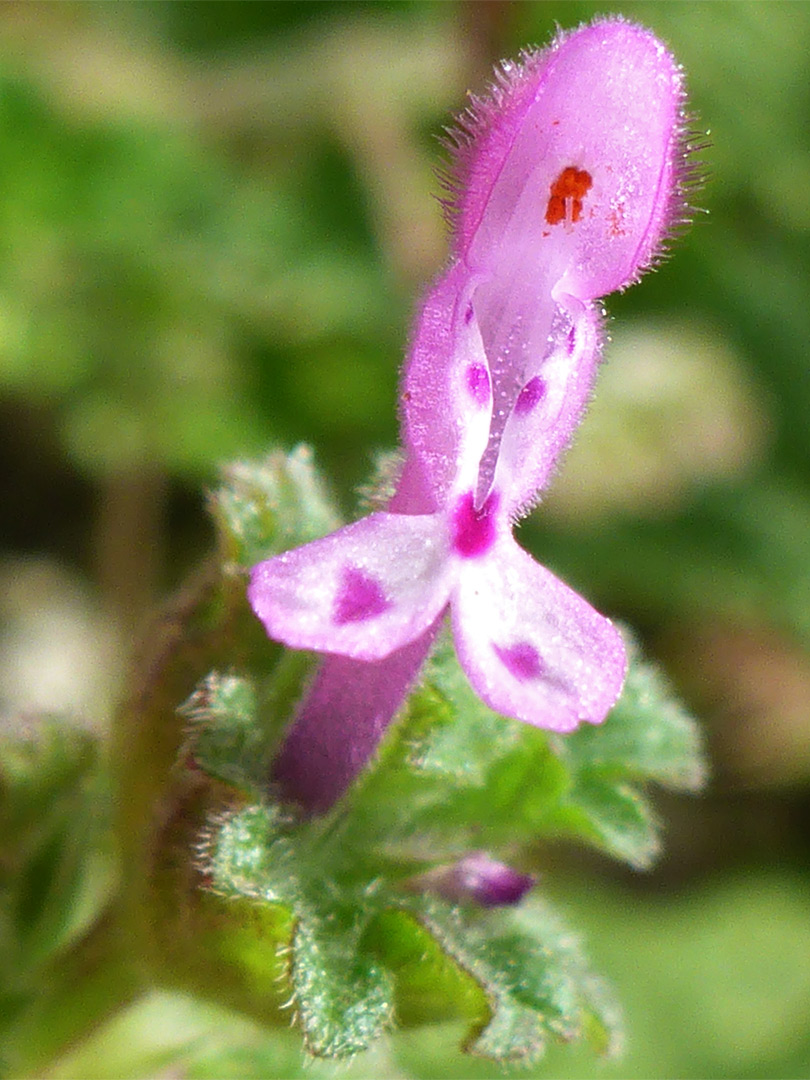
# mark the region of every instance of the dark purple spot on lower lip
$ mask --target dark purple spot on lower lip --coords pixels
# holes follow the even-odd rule
[[[492,492],[481,508],[475,510],[473,493],[469,492],[460,499],[456,506],[452,519],[452,547],[455,553],[467,559],[485,554],[491,547],[495,539],[495,523],[494,518],[500,498],[496,492]]]
[[[471,396],[479,406],[484,406],[490,401],[490,380],[489,373],[485,365],[481,363],[472,363],[466,369],[466,385]]]
[[[333,621],[338,625],[362,621],[383,613],[390,605],[379,582],[372,576],[357,568],[345,567],[342,574],[341,587],[335,602]]]
[[[520,642],[505,648],[493,643],[494,652],[511,674],[520,681],[529,681],[541,677],[544,672],[544,667],[536,649],[529,642]]]
[[[567,346],[568,356],[572,355],[575,349],[576,341],[576,329],[572,325],[567,336]]]
[[[519,415],[524,415],[532,411],[535,407],[543,398],[546,392],[546,385],[544,380],[538,375],[529,380],[524,386],[520,392],[515,405],[515,412]]]
[[[466,310],[464,318],[465,320],[465,324],[469,325],[472,320],[474,312],[473,305],[469,304]]]

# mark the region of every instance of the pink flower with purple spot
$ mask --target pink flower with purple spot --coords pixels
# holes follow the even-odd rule
[[[402,384],[402,428],[407,464],[389,508],[253,569],[249,599],[271,637],[293,648],[321,651],[387,672],[404,694],[408,684],[397,656],[422,658],[445,611],[450,610],[458,657],[478,695],[497,712],[552,730],[569,732],[582,722],[601,723],[620,693],[627,665],[622,638],[611,622],[527,554],[513,539],[511,526],[537,502],[583,414],[595,377],[600,351],[600,297],[631,284],[654,261],[665,234],[683,218],[688,180],[681,71],[664,46],[643,28],[614,17],[560,36],[549,49],[504,66],[489,100],[475,100],[457,131],[449,210],[454,229],[451,264],[425,298],[416,325]],[[345,706],[328,707],[323,676],[301,711],[312,724],[314,702],[332,725]]]

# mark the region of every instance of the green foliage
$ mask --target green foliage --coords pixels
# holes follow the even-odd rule
[[[276,944],[288,957],[289,992],[309,1050],[318,1056],[345,1056],[364,1050],[394,1022],[472,1011],[473,1027],[468,1042],[472,1052],[500,1061],[533,1060],[542,1052],[549,1037],[573,1040],[587,1033],[603,1051],[614,1047],[619,1015],[603,985],[590,974],[575,941],[546,904],[536,900],[517,911],[460,909],[436,896],[413,896],[391,887],[380,873],[369,879],[369,864],[351,865],[327,828],[292,824],[271,807],[252,805],[227,817],[215,830],[207,866],[214,889],[228,897],[249,897],[257,903],[280,905],[292,913],[295,928],[291,942]],[[435,971],[437,951],[458,966],[459,972],[434,984],[425,1014],[423,970]],[[472,994],[463,976],[477,985],[481,995]]]
[[[31,1026],[42,992],[54,982],[53,969],[101,915],[111,898],[117,874],[111,835],[108,783],[102,772],[97,740],[88,732],[57,718],[36,718],[25,729],[3,733],[0,739],[0,1024],[0,1069],[14,1062],[16,1036]]]
[[[594,1059],[589,1047],[550,1043],[545,1059],[532,1067],[515,1065],[507,1073],[538,1080],[647,1080],[651,1078],[772,1077],[778,1080],[807,1076],[810,1071],[806,1010],[810,979],[806,956],[810,947],[810,899],[802,873],[784,869],[774,872],[711,877],[689,891],[666,899],[607,880],[568,881],[566,903],[611,973],[630,1020],[626,1051],[618,1060]],[[352,1061],[304,1058],[299,1033],[286,1026],[268,1030],[235,1013],[181,994],[150,990],[90,1033],[48,1072],[62,1080],[144,1077],[172,1069],[196,1080],[262,1080],[273,1077],[325,1080],[336,1075],[353,1080],[434,1080],[438,1077],[487,1080],[503,1075],[503,1067],[457,1050],[467,1022],[441,1017],[435,991],[447,979],[436,942],[408,915],[395,911],[379,929],[397,960],[397,983],[411,978],[409,1022],[422,1025],[392,1032]]]
[[[629,669],[622,694],[605,725],[583,726],[569,736],[553,738],[555,750],[576,774],[599,772],[607,778],[628,778],[653,781],[674,791],[700,791],[706,780],[706,764],[700,732],[694,721],[678,702],[660,669],[642,659],[638,647],[631,641]]]
[[[591,1039],[602,1051],[616,1048],[619,1014],[602,982],[591,973],[575,940],[546,901],[537,896],[515,909],[483,910],[454,903],[430,874],[482,850],[527,870],[536,869],[538,843],[564,837],[595,845],[635,866],[648,866],[658,849],[658,828],[643,787],[651,780],[681,791],[699,789],[706,773],[694,723],[672,699],[663,680],[633,652],[626,690],[605,724],[558,737],[497,715],[477,698],[458,664],[448,632],[441,634],[417,687],[392,725],[375,759],[331,812],[307,821],[267,800],[267,780],[284,721],[292,712],[309,660],[283,651],[275,668],[208,674],[181,710],[191,724],[178,754],[181,766],[226,785],[226,794],[213,792],[199,865],[208,893],[205,910],[225,920],[218,935],[238,934],[245,950],[239,969],[247,993],[268,977],[268,965],[258,960],[261,950],[282,973],[286,996],[313,1055],[341,1057],[363,1051],[394,1024],[418,1023],[439,1016],[467,1018],[469,1050],[499,1061],[533,1061],[551,1039]],[[213,502],[228,574],[255,558],[320,534],[334,520],[309,459],[298,451],[231,468]],[[271,916],[252,926],[244,902]]]
[[[211,509],[218,527],[223,560],[245,569],[274,554],[325,535],[339,526],[339,518],[314,467],[311,450],[300,445],[289,456],[277,451],[261,461],[238,462],[224,467],[224,485],[211,497]]]
[[[290,949],[289,974],[290,989],[310,1051],[321,1056],[343,1056],[366,1048],[391,1020],[392,1001],[388,975],[362,945],[363,934],[379,900],[363,896],[363,882],[353,882],[342,890],[336,886],[329,845],[320,844],[307,830],[291,830],[274,808],[253,805],[225,819],[212,841],[209,869],[214,888],[228,896],[247,896],[265,903],[282,905],[292,913],[295,927]]]
[[[359,852],[377,848],[407,867],[419,860],[434,862],[451,861],[480,846],[492,851],[509,850],[534,838],[567,780],[543,732],[495,714],[475,695],[457,661],[449,633],[444,633],[401,717],[382,746],[375,768],[367,772],[339,814],[339,825]]]
[[[276,451],[259,460],[235,462],[222,470],[223,484],[210,495],[209,504],[217,529],[224,604],[229,618],[218,608],[212,616],[215,624],[234,620],[237,624],[220,653],[245,661],[238,638],[252,636],[259,626],[244,604],[243,582],[247,571],[260,560],[319,537],[337,528],[341,522],[306,447],[300,446],[288,454]],[[285,652],[279,657],[259,631],[256,651],[260,654],[249,675],[214,671],[204,676],[178,711],[189,723],[180,757],[187,755],[212,777],[258,796],[266,785],[273,753],[314,661],[305,653]]]
[[[260,792],[268,772],[270,761],[262,730],[258,723],[256,694],[252,683],[243,678],[211,673],[179,709],[190,720],[189,750],[194,764],[198,763],[212,777],[256,793]]]
[[[619,598],[629,609],[653,610],[670,619],[711,620],[721,617],[731,623],[755,624],[764,618],[807,648],[810,644],[810,569],[806,555],[806,540],[810,526],[810,504],[797,482],[771,480],[766,488],[757,480],[707,487],[694,493],[684,505],[651,522],[625,516],[581,527],[576,533],[553,526],[539,533],[539,522],[530,523],[534,549],[567,577],[585,574],[589,566],[598,565],[605,596]]]
[[[632,649],[630,670],[622,697],[603,725],[583,728],[568,736],[555,736],[494,714],[473,692],[456,659],[449,634],[443,634],[426,668],[419,687],[411,696],[400,719],[382,749],[375,769],[367,772],[340,813],[338,826],[359,852],[377,848],[407,868],[417,860],[450,861],[480,846],[507,857],[544,836],[563,835],[592,843],[637,867],[649,866],[659,849],[659,826],[640,786],[651,780],[676,790],[696,791],[704,784],[706,770],[701,741],[695,724],[672,697],[661,676]]]
[[[44,717],[30,724],[28,731],[3,735],[0,747],[0,827],[1,847],[0,912],[5,989],[33,982],[44,963],[69,946],[97,916],[108,897],[114,874],[114,861],[109,845],[109,794],[100,772],[98,746],[92,735],[67,722]],[[99,848],[99,838],[105,839],[106,851]]]
[[[699,791],[708,776],[699,729],[674,698],[662,675],[650,664],[642,661],[635,646],[630,652],[630,667],[622,696],[603,725],[596,727],[582,727],[567,737],[549,737],[560,760],[566,766],[571,779],[552,817],[563,835],[587,838],[609,853],[639,868],[649,867],[660,851],[659,825],[637,782],[653,781],[672,790]]]
[[[474,1030],[467,1046],[473,1053],[500,1061],[531,1061],[542,1053],[550,1036],[563,1041],[573,1041],[587,1035],[602,1053],[617,1052],[622,1021],[609,989],[589,972],[576,940],[548,905],[535,898],[518,909],[484,912],[453,909],[428,896],[413,904],[417,915],[446,952],[480,984],[488,1000],[492,1020]]]
[[[181,477],[209,475],[217,460],[260,450],[274,431],[283,437],[292,430],[283,412],[286,399],[310,415],[309,429],[322,426],[327,440],[349,439],[359,457],[362,433],[378,437],[390,427],[373,420],[384,413],[374,392],[391,369],[386,312],[366,228],[342,248],[334,244],[335,212],[320,220],[301,203],[301,191],[350,186],[351,172],[339,151],[283,155],[287,168],[253,170],[170,114],[176,98],[157,106],[167,116],[133,124],[131,117],[97,115],[81,96],[51,99],[47,88],[5,70],[0,75],[0,132],[5,150],[0,168],[0,390],[52,411],[56,438],[74,466],[93,476],[135,467],[162,467]],[[343,358],[364,353],[367,379],[357,381],[358,413],[337,423],[327,420],[338,393],[344,395]],[[303,334],[312,345],[310,355],[291,365],[284,350],[298,348]],[[264,341],[268,324],[281,331],[281,339],[268,349]],[[300,366],[312,366],[313,359],[320,378],[301,377]]]

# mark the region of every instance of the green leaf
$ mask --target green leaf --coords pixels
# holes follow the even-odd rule
[[[275,807],[254,805],[237,812],[222,822],[212,842],[209,868],[216,890],[228,896],[241,896],[289,908],[295,923],[289,967],[290,1005],[294,1002],[308,1048],[320,1056],[346,1056],[366,1048],[382,1032],[392,1017],[392,991],[389,976],[362,944],[362,935],[376,906],[348,888],[343,894],[335,882],[327,857],[311,844],[312,832],[305,826],[295,829]]]
[[[219,530],[223,558],[226,564],[246,568],[283,551],[323,536],[339,527],[342,522],[327,495],[323,483],[314,466],[311,452],[306,446],[299,446],[287,455],[277,450],[261,460],[233,463],[223,470],[225,484],[211,496],[211,509]]]
[[[368,1048],[393,1021],[393,989],[391,976],[380,963],[363,948],[361,938],[368,920],[368,912],[357,905],[331,906],[322,902],[301,912],[293,941],[292,983],[307,1047],[314,1055],[330,1057],[348,1056]]]
[[[619,1018],[608,993],[588,970],[577,942],[546,903],[536,900],[517,909],[462,910],[437,897],[394,890],[381,880],[356,882],[341,875],[345,857],[316,825],[294,823],[274,807],[253,804],[225,817],[212,839],[208,869],[216,891],[228,897],[249,897],[258,905],[282,906],[290,911],[295,927],[289,950],[288,975],[290,998],[310,1052],[336,1058],[366,1049],[394,1020],[410,1023],[462,1015],[475,1025],[468,1045],[476,1053],[502,1061],[535,1059],[551,1037],[567,1040],[588,1036],[604,1050],[614,1047]],[[286,943],[267,941],[265,947],[286,950]]]
[[[188,735],[178,756],[187,766],[199,768],[212,777],[241,789],[254,799],[260,799],[268,784],[272,759],[294,705],[301,693],[303,683],[310,671],[313,662],[310,654],[288,651],[282,654],[271,674],[262,680],[262,692],[260,696],[253,680],[233,674],[225,675],[214,671],[205,677],[178,712],[189,720]]]
[[[207,869],[212,877],[217,889],[226,895],[245,896],[293,907],[302,896],[299,866],[300,861],[295,843],[288,835],[281,810],[275,806],[255,804],[229,815],[219,824],[213,836]]]
[[[699,791],[705,784],[708,772],[701,730],[675,698],[662,673],[653,665],[642,660],[637,645],[629,641],[629,671],[621,697],[605,722],[600,726],[585,725],[570,735],[553,739],[555,750],[573,771],[598,769],[608,774],[654,781],[672,790]]]
[[[23,731],[4,735],[0,742],[0,919],[6,986],[9,990],[18,978],[22,986],[33,982],[37,971],[84,932],[109,900],[115,876],[115,860],[110,832],[110,807],[107,781],[101,772],[97,741],[90,733],[69,722],[49,717],[30,722]]]
[[[513,848],[535,838],[566,785],[566,772],[548,746],[547,735],[535,728],[495,714],[476,696],[457,661],[449,633],[444,632],[426,666],[421,682],[404,706],[400,719],[392,727],[377,759],[336,812],[336,826],[342,842],[365,852],[375,848],[380,857],[396,858],[403,866],[451,860],[477,849]]]
[[[606,778],[595,772],[587,773],[578,778],[553,817],[553,832],[591,842],[601,849],[639,869],[650,867],[661,850],[659,822],[642,794],[631,785]]]
[[[50,999],[58,997],[63,969],[70,969],[72,956],[83,947],[113,899],[119,871],[111,828],[110,786],[96,737],[66,720],[42,716],[0,736],[0,1018],[0,1072],[21,1076],[20,1063],[40,1053],[68,1010],[64,1010],[54,1023],[42,1023]],[[70,980],[70,997],[76,1002],[76,973]]]
[[[487,998],[481,985],[443,947],[440,941],[416,915],[403,893],[392,896],[392,903],[379,912],[370,922],[364,941],[366,947],[376,955],[394,975],[395,1016],[398,1026],[409,1028],[435,1024],[444,1020],[463,1018],[469,1023],[480,1022],[488,1013]]]
[[[544,836],[564,836],[584,840],[639,868],[649,866],[660,850],[659,824],[643,793],[643,784],[653,781],[674,789],[697,790],[707,776],[701,738],[696,724],[671,696],[663,677],[630,646],[630,669],[623,695],[603,725],[584,725],[571,735],[550,734],[493,713],[474,693],[458,662],[448,633],[443,633],[419,684],[386,739],[378,758],[332,816],[341,843],[367,863],[371,855],[398,863],[400,873],[411,872],[420,865],[454,860],[480,848],[510,860]]]
[[[211,672],[178,711],[189,720],[191,726],[186,748],[194,763],[213,777],[258,795],[269,771],[269,757],[258,718],[258,709],[254,684],[245,678]]]
[[[466,1047],[474,1053],[501,1061],[531,1062],[541,1055],[550,1037],[567,1041],[595,1034],[601,1049],[609,1053],[618,1049],[620,1022],[618,1009],[603,984],[589,972],[578,943],[547,904],[536,899],[517,908],[498,909],[484,912],[454,908],[434,898],[421,897],[409,905],[415,916],[427,928],[447,954],[482,987],[488,1003],[489,1016],[479,1022]]]
[[[698,791],[705,782],[708,773],[700,731],[695,722],[672,696],[663,676],[654,666],[641,660],[636,644],[629,642],[629,670],[622,697],[601,726],[585,725],[568,736],[551,736],[551,743],[570,775],[570,784],[550,820],[551,830],[588,841],[639,869],[649,867],[660,852],[660,826],[640,786],[651,780],[673,790]]]
[[[245,602],[242,581],[244,572],[263,559],[305,543],[339,527],[340,523],[307,448],[300,446],[288,454],[276,450],[260,460],[235,463],[223,469],[225,484],[211,496],[210,505],[219,533],[226,610],[215,609],[214,619],[225,624],[229,615],[233,624],[226,627],[226,656],[232,644],[242,665],[249,661],[253,674],[209,672],[178,711],[190,724],[187,738],[179,752],[180,759],[203,769],[210,776],[240,788],[258,798],[266,786],[272,758],[315,659],[311,654],[281,649],[270,643]]]

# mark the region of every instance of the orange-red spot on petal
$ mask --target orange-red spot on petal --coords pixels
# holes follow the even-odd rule
[[[624,227],[624,209],[620,206],[611,210],[608,219],[608,231],[610,236],[614,238],[625,235],[626,231]]]
[[[577,222],[581,217],[583,200],[592,185],[592,176],[586,171],[573,166],[567,166],[550,186],[550,193],[545,216],[546,223],[556,225],[562,221]]]

